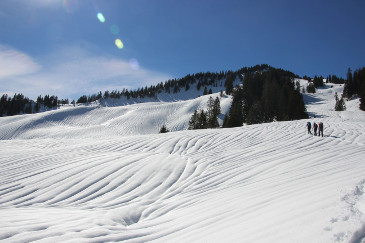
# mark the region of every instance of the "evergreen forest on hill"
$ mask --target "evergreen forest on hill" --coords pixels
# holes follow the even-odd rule
[[[164,93],[173,94],[194,89],[201,91],[203,95],[211,94],[209,87],[222,87],[227,95],[232,95],[232,105],[230,111],[225,117],[223,127],[233,127],[240,126],[244,123],[251,124],[276,121],[303,119],[308,117],[300,91],[314,93],[316,88],[323,86],[323,76],[311,78],[306,76],[302,78],[308,80],[307,90],[300,90],[300,86],[294,80],[301,77],[289,71],[272,67],[266,64],[250,67],[244,67],[236,71],[209,72],[190,74],[178,79],[172,79],[147,87],[130,90],[126,89],[101,92],[90,95],[82,95],[75,103],[74,99],[71,104],[80,103],[78,104],[88,103],[103,99],[118,99],[123,98],[130,99],[157,98],[157,94]],[[53,95],[39,96],[35,102],[21,94],[15,94],[12,98],[5,94],[0,99],[0,116],[9,116],[36,113],[42,110],[54,109],[58,106],[70,104],[68,99],[59,100],[57,96]],[[325,81],[345,85],[341,98],[351,99],[355,97],[360,97],[360,109],[365,111],[365,67],[353,72],[348,68],[346,80],[333,75],[328,75]],[[204,125],[200,125],[195,121],[191,121],[190,129],[196,129],[217,127],[216,115],[211,112],[203,115],[204,111],[196,111],[192,116],[192,120],[201,117],[207,117]],[[238,81],[241,85],[235,86]]]

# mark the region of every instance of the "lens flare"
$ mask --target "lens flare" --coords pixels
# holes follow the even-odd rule
[[[114,24],[114,26],[113,24],[110,28],[111,33],[115,35],[119,34],[120,31],[118,26]]]
[[[120,49],[122,49],[124,46],[121,40],[120,39],[116,39],[115,41],[115,45]]]
[[[104,23],[105,21],[105,19],[102,13],[98,13],[97,16],[97,17],[101,23]]]

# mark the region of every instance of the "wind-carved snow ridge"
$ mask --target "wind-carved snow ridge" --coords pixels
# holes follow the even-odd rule
[[[0,118],[0,175],[0,242],[145,242],[149,241],[162,242],[364,242],[365,206],[364,190],[365,180],[365,135],[365,113],[357,110],[358,100],[347,101],[347,112],[334,112],[334,92],[341,93],[342,86],[328,85],[314,94],[306,94],[308,110],[313,118],[306,120],[260,124],[228,129],[215,129],[184,131],[194,109],[205,108],[208,96],[173,102],[154,102],[114,107],[88,106],[69,108],[37,114]],[[306,121],[324,123],[324,137],[306,135]],[[223,114],[228,111],[231,100],[227,95],[221,99]],[[164,124],[173,132],[158,135],[159,128]]]

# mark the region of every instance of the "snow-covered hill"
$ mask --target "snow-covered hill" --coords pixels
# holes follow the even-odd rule
[[[342,86],[329,84],[314,94],[303,94],[312,119],[287,122],[279,122],[247,126],[231,129],[217,129],[186,131],[187,123],[194,109],[205,108],[208,96],[173,102],[154,102],[110,107],[95,105],[63,108],[59,110],[30,115],[0,118],[0,193],[0,242],[113,242],[117,241],[140,242],[152,241],[161,242],[362,242],[365,236],[365,113],[358,110],[358,99],[347,102],[347,112],[334,112],[334,92],[342,93]],[[324,122],[324,138],[306,135],[306,121]],[[231,101],[229,97],[223,97],[221,101],[223,113],[227,112]],[[158,130],[164,124],[175,133],[158,134]]]

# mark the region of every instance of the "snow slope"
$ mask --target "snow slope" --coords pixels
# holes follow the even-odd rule
[[[87,105],[80,105],[76,107],[70,106],[60,107],[62,109],[28,115],[23,115],[0,118],[0,139],[9,139],[20,138],[24,139],[43,138],[101,138],[103,137],[148,134],[157,134],[164,123],[170,131],[177,131],[186,130],[190,119],[195,110],[206,109],[208,100],[210,96],[214,98],[219,97],[219,92],[222,87],[212,87],[218,93],[198,97],[201,92],[194,89],[189,92],[182,91],[176,94],[169,94],[163,93],[159,94],[157,101],[151,98],[137,99],[109,99],[99,102]],[[225,95],[220,98],[222,114],[228,113],[231,103],[231,97]],[[223,124],[223,114],[219,119],[220,124]]]
[[[334,112],[334,92],[341,93],[342,87],[338,85],[329,85],[314,94],[305,94],[305,100],[312,118],[308,121],[323,121],[325,137],[316,137],[306,134],[305,120],[254,125],[231,129],[219,129],[183,131],[194,109],[205,106],[209,95],[185,101],[136,104],[128,106],[104,107],[97,105],[63,109],[38,114],[0,118],[0,242],[113,242],[117,241],[138,242],[154,241],[159,242],[359,242],[364,241],[365,215],[365,113],[358,110],[358,99],[347,102],[348,111]],[[156,134],[163,123],[175,133]],[[230,98],[222,98],[221,104],[225,111],[229,109]]]

